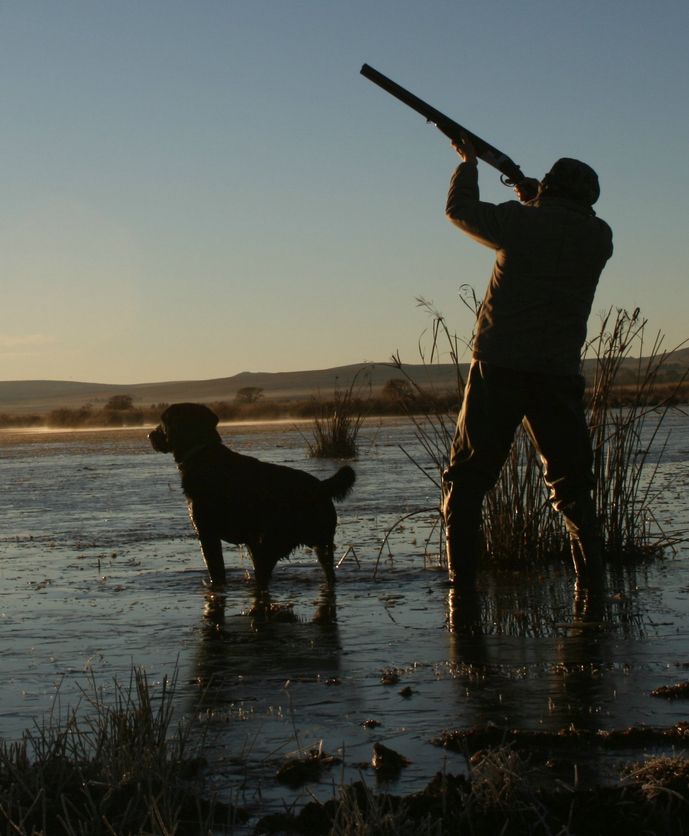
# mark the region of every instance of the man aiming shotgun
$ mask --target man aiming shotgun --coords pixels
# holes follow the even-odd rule
[[[447,469],[443,475],[443,508],[450,584],[460,590],[474,590],[481,546],[482,503],[485,495],[493,486],[508,455],[516,430],[521,422],[544,463],[544,475],[553,507],[563,514],[569,537],[577,582],[595,591],[604,587],[600,536],[593,498],[592,450],[583,404],[584,380],[579,370],[587,323],[600,274],[612,253],[612,232],[591,208],[599,196],[598,176],[591,167],[570,157],[558,160],[540,182],[524,177],[518,167],[506,175],[521,200],[497,204],[482,202],[479,197],[477,155],[481,155],[481,140],[460,127],[459,135],[451,135],[452,145],[463,160],[451,178],[445,216],[471,238],[496,251],[496,261],[478,316],[471,363]]]

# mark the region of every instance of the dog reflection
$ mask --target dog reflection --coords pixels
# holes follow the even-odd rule
[[[212,592],[205,597],[198,649],[193,680],[201,689],[194,701],[194,709],[210,710],[226,704],[264,701],[269,694],[273,697],[283,682],[304,676],[315,681],[321,678],[333,680],[339,679],[340,645],[337,622],[335,592],[326,584],[322,587],[311,618],[301,618],[290,603],[276,602],[268,593],[256,594],[249,610],[243,613],[228,613],[227,595]]]

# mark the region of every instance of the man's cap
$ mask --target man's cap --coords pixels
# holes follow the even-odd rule
[[[542,191],[545,195],[550,191],[588,205],[592,205],[598,200],[600,193],[599,179],[596,173],[588,164],[572,158],[561,158],[555,162],[551,169],[542,180]]]

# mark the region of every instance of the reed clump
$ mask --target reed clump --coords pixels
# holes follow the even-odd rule
[[[0,741],[0,819],[7,834],[91,835],[111,834],[201,834],[211,832],[215,823],[228,823],[241,817],[241,812],[222,804],[203,800],[201,772],[204,761],[187,755],[186,736],[181,726],[172,730],[172,703],[175,681],[164,678],[160,692],[155,694],[142,670],[133,669],[128,686],[116,685],[114,699],[106,703],[94,682],[79,711],[70,710],[65,720],[50,716],[15,742]]]
[[[644,338],[647,324],[637,311],[610,310],[602,317],[599,334],[587,345],[586,357],[594,368],[587,394],[587,412],[594,453],[595,501],[602,528],[606,557],[627,558],[657,555],[686,538],[686,531],[665,532],[654,512],[654,502],[657,497],[656,477],[667,439],[662,437],[664,420],[677,404],[687,380],[677,379],[669,390],[663,380],[664,365],[672,352],[662,351],[662,336],[658,334],[648,347]],[[509,457],[494,488],[486,497],[483,509],[484,557],[500,563],[537,563],[568,555],[568,540],[562,519],[550,509],[540,460],[522,427],[518,429]],[[441,473],[448,464],[457,414],[442,409],[408,414],[415,426],[415,435],[426,461],[432,462],[431,474],[414,455],[404,452],[426,473],[442,494]],[[432,323],[425,349],[419,348],[423,363],[451,362],[456,367],[457,395],[460,402],[465,386],[459,359],[463,349],[470,349],[472,340],[460,341],[440,314],[424,299],[417,301],[430,316]],[[477,313],[478,304],[472,291],[465,288],[462,299]],[[625,405],[619,403],[619,379],[625,378]],[[405,369],[398,355],[391,362],[401,375]],[[414,391],[420,388],[409,378],[409,387]],[[630,370],[629,357],[639,356]],[[658,400],[662,390],[665,400]]]
[[[657,334],[647,349],[645,341],[646,322],[638,308],[631,312],[624,310],[610,311],[603,317],[599,334],[588,344],[588,352],[595,360],[595,375],[589,391],[589,425],[594,452],[595,500],[608,556],[643,556],[660,552],[683,538],[683,533],[665,533],[654,512],[653,505],[658,493],[655,479],[668,439],[663,427],[665,419],[676,406],[676,391],[685,382],[682,377],[667,394],[664,401],[658,401],[658,383],[669,354],[662,350],[662,336]],[[615,405],[616,384],[623,361],[635,352],[638,356],[635,373],[627,388],[628,400],[624,406]]]
[[[366,415],[366,402],[358,395],[359,382],[356,374],[346,389],[335,389],[332,402],[322,404],[318,413],[314,417],[312,429],[312,440],[307,440],[307,446],[311,457],[324,458],[352,459],[358,456],[357,437]]]

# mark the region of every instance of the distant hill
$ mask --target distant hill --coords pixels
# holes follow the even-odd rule
[[[327,369],[292,372],[244,372],[230,377],[217,379],[134,384],[111,384],[48,380],[0,381],[0,413],[44,413],[59,407],[76,408],[88,403],[101,407],[113,395],[130,395],[137,406],[184,401],[210,402],[234,400],[238,391],[247,387],[257,387],[263,390],[263,398],[279,401],[302,399],[320,394],[331,395],[334,390],[348,388],[355,376],[364,396],[370,388],[375,391],[383,387],[388,380],[405,376],[389,363],[362,363]],[[430,366],[405,364],[404,371],[421,385],[445,389],[452,387],[455,373],[453,365],[441,364]]]
[[[347,388],[356,376],[363,396],[370,390],[377,393],[390,379],[408,376],[421,386],[441,391],[456,387],[455,368],[452,364],[403,364],[403,373],[389,362],[350,365],[325,369],[289,372],[244,372],[230,377],[201,380],[130,384],[116,384],[42,380],[0,381],[0,412],[9,414],[44,413],[60,407],[76,408],[88,403],[96,407],[101,406],[114,395],[129,395],[137,406],[184,401],[210,402],[232,401],[240,389],[253,386],[262,389],[264,398],[283,402],[319,395],[331,395],[334,390]],[[673,352],[663,366],[666,378],[679,378],[689,370],[689,347]],[[639,358],[625,361],[629,371],[637,367]],[[590,373],[594,361],[587,361],[585,374]],[[465,375],[469,364],[462,364],[462,371]]]

